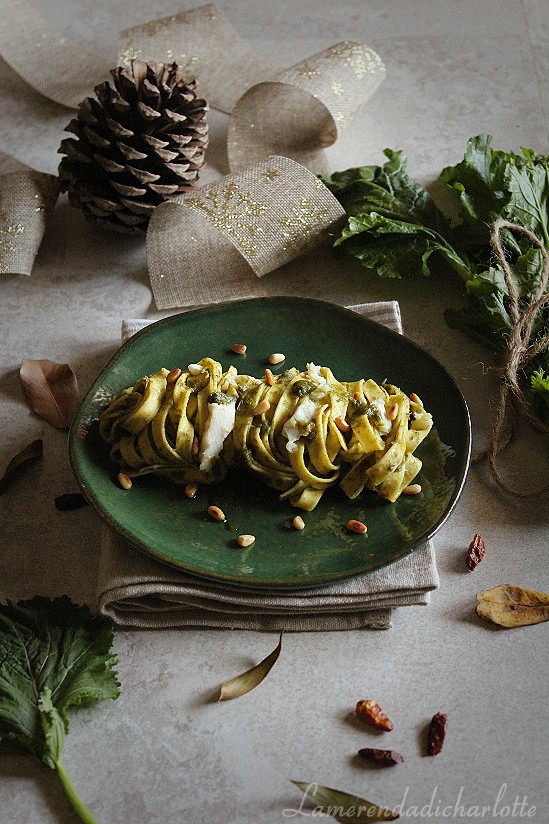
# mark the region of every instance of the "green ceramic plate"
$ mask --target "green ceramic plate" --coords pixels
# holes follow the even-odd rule
[[[141,550],[162,561],[196,575],[238,585],[283,588],[299,588],[328,583],[366,573],[396,561],[427,541],[445,522],[462,490],[470,459],[470,421],[465,401],[449,374],[434,358],[405,338],[345,308],[317,300],[277,297],[231,303],[172,316],[143,329],[120,348],[86,395],[75,418],[69,438],[72,467],[86,497],[108,524]],[[433,415],[436,427],[416,452],[423,462],[420,496],[402,496],[394,505],[368,492],[350,502],[337,486],[328,491],[314,511],[302,514],[307,527],[300,532],[288,528],[296,510],[278,500],[278,493],[247,474],[234,472],[219,487],[202,487],[194,500],[185,499],[182,488],[149,476],[136,480],[130,490],[122,490],[116,482],[117,471],[97,433],[97,417],[110,398],[142,377],[164,367],[170,370],[210,356],[227,368],[233,362],[241,372],[262,377],[269,355],[281,351],[287,358],[276,370],[294,366],[304,370],[308,361],[328,366],[341,381],[369,377],[379,382],[386,379],[410,393],[416,392]],[[215,523],[204,514],[210,503],[217,503],[226,514],[228,524]],[[367,536],[349,534],[343,526],[352,517],[368,524]],[[235,544],[238,533],[251,533],[257,537],[253,546],[242,550]],[[248,344],[245,357],[229,352],[236,342]]]

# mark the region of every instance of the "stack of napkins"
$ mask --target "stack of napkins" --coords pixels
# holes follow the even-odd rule
[[[392,612],[395,607],[428,604],[430,593],[439,583],[433,547],[431,541],[402,559],[376,571],[333,584],[304,589],[274,591],[260,588],[237,587],[196,577],[161,563],[141,552],[105,526],[103,530],[98,585],[98,606],[100,611],[119,625],[146,628],[191,627],[235,628],[256,630],[319,631],[365,628],[383,629],[392,626]],[[402,329],[398,303],[393,301],[348,307],[401,333]],[[152,321],[136,319],[122,322],[123,341]]]

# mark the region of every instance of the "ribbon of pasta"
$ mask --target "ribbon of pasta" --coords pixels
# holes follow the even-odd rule
[[[413,453],[432,428],[432,418],[418,399],[413,400],[389,383],[381,386],[371,379],[342,384],[329,369],[309,364],[305,373],[292,367],[269,381],[238,374],[233,366],[223,374],[220,363],[206,357],[190,371],[183,371],[174,384],[168,382],[166,368],[141,380],[110,403],[100,416],[100,434],[111,447],[111,458],[133,476],[154,473],[164,475],[178,483],[216,483],[224,477],[232,464],[242,466],[280,493],[280,499],[307,511],[313,510],[326,490],[338,482],[350,499],[357,497],[365,487],[393,503],[419,472],[422,463]],[[351,426],[340,428],[346,417]]]

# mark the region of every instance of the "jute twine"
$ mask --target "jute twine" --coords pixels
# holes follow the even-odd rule
[[[495,480],[504,491],[522,499],[542,497],[549,492],[549,484],[538,491],[524,492],[510,488],[501,477],[497,465],[498,454],[507,446],[513,437],[520,413],[524,416],[536,430],[542,433],[549,433],[549,427],[535,414],[520,385],[526,366],[538,355],[549,348],[549,333],[532,340],[535,320],[540,310],[549,303],[549,255],[544,245],[532,231],[521,225],[500,218],[493,225],[491,235],[491,246],[502,268],[510,300],[509,310],[513,323],[513,329],[509,337],[504,364],[500,370],[501,382],[497,398],[497,409],[492,431],[488,455],[490,468]],[[515,285],[501,239],[501,233],[504,228],[523,235],[540,250],[543,261],[539,283],[529,303],[521,310],[519,293]]]

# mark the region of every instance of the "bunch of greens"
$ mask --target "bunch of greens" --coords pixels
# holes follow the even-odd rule
[[[458,310],[448,309],[444,314],[450,326],[463,330],[489,349],[498,361],[504,355],[513,324],[509,309],[509,293],[501,266],[495,261],[490,241],[491,227],[499,217],[531,230],[549,251],[549,158],[524,148],[521,155],[495,150],[491,147],[491,135],[482,134],[469,140],[463,161],[442,171],[438,180],[458,203],[460,220],[455,226],[425,189],[407,174],[407,157],[401,152],[385,149],[387,161],[383,166],[365,166],[336,173],[324,181],[346,210],[348,219],[340,234],[332,237],[331,243],[383,277],[401,278],[417,273],[431,274],[431,258],[441,257],[462,279],[466,288],[466,304]],[[529,305],[540,281],[543,259],[540,249],[523,236],[504,229],[502,239],[509,256],[512,281],[523,306]],[[543,421],[549,422],[549,352],[546,348],[528,364],[527,373],[532,399],[537,413]],[[549,333],[549,307],[546,303],[538,313],[533,331],[533,339]]]
[[[61,761],[61,752],[69,727],[67,711],[70,706],[88,706],[99,700],[119,697],[119,684],[112,666],[117,662],[111,651],[113,636],[112,626],[103,619],[92,616],[87,608],[76,606],[65,596],[52,601],[40,596],[28,601],[0,606],[0,752],[24,752],[32,754],[57,772],[66,793],[78,815],[87,824],[94,824],[94,820],[74,789]]]

